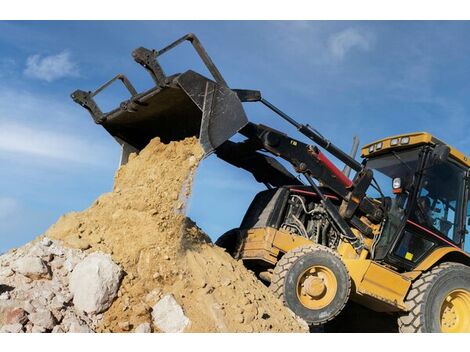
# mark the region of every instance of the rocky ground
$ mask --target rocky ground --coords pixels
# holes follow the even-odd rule
[[[184,214],[186,201],[190,193],[192,177],[203,155],[202,149],[194,137],[183,141],[164,144],[155,138],[139,155],[132,155],[128,164],[118,170],[113,191],[101,196],[85,211],[66,214],[42,236],[21,248],[11,251],[0,257],[0,330],[6,332],[307,332],[307,325],[299,320],[251,273],[221,249],[211,244],[209,238]]]
[[[5,332],[90,332],[94,330],[102,317],[101,313],[109,307],[117,293],[122,273],[121,268],[112,261],[109,255],[101,253],[95,253],[88,255],[79,250],[67,248],[54,241],[44,237],[0,257],[0,331]]]

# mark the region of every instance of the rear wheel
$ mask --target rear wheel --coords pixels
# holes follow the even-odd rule
[[[329,248],[322,246],[312,246],[308,245],[299,247],[285,254],[277,264],[274,270],[270,288],[295,314],[311,325],[321,325],[335,318],[341,311],[348,301],[351,288],[351,282],[347,269],[339,256]]]
[[[470,332],[470,268],[462,264],[456,263],[444,263],[435,267],[430,271],[423,274],[419,279],[414,282],[410,291],[407,297],[406,303],[408,310],[408,314],[399,317],[398,324],[401,332],[427,332],[431,333],[438,332]]]

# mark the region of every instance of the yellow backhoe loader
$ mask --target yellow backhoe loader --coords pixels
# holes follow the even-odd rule
[[[255,273],[297,315],[313,326],[321,326],[336,318],[349,300],[373,310],[396,315],[400,332],[470,332],[470,257],[465,248],[470,222],[469,190],[470,186],[470,158],[426,132],[410,133],[380,139],[362,148],[362,162],[341,150],[310,126],[299,123],[262,97],[260,91],[229,88],[196,36],[188,34],[159,51],[137,48],[132,57],[149,72],[157,86],[139,94],[124,75],[119,75],[93,92],[76,90],[71,97],[89,111],[95,122],[103,126],[123,147],[121,162],[125,164],[129,152],[142,150],[152,138],[159,136],[164,143],[197,135],[206,153],[214,153],[222,160],[246,170],[267,187],[254,198],[239,227],[224,234],[216,242]],[[166,76],[157,58],[186,40],[192,44],[213,77],[209,78],[192,71]],[[256,102],[264,105],[298,130],[309,143],[291,137],[270,127],[249,122],[241,103]],[[111,112],[102,112],[93,97],[117,79],[128,89],[130,97]],[[322,149],[356,172],[352,180],[329,160]],[[298,175],[293,174],[279,162],[279,157],[287,161]],[[237,133],[246,138],[241,142],[234,142],[229,139]]]

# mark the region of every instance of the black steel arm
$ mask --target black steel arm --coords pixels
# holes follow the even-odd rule
[[[321,159],[319,150],[316,148],[294,139],[281,132],[266,126],[249,123],[239,132],[252,141],[258,141],[259,144],[258,149],[264,149],[271,153],[284,159],[291,163],[297,172],[308,175],[318,180],[325,186],[331,189],[344,200],[350,192],[348,188],[352,183],[338,170],[339,174],[327,167]]]
[[[359,171],[362,169],[362,165],[352,157],[339,148],[323,136],[317,131],[307,124],[302,124],[298,122],[285,113],[265,99],[262,96],[261,92],[256,90],[250,90],[234,89],[239,98],[242,102],[260,102],[292,125],[295,126],[298,131],[333,155],[355,171]]]
[[[228,140],[218,147],[215,151],[217,157],[237,167],[242,168],[251,173],[258,182],[274,187],[280,187],[286,185],[302,185],[304,184],[291,173],[280,163],[274,158],[257,151],[256,145],[249,140],[236,143]]]

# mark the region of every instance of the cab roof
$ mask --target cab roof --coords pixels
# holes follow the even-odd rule
[[[443,144],[449,146],[450,150],[450,157],[452,158],[464,166],[468,168],[470,167],[470,157],[461,152],[448,144],[440,140],[429,133],[425,132],[414,132],[412,133],[402,134],[384,138],[365,145],[362,148],[361,156],[364,158],[369,158],[377,155],[384,154],[392,150],[399,150],[426,144],[433,145]]]

